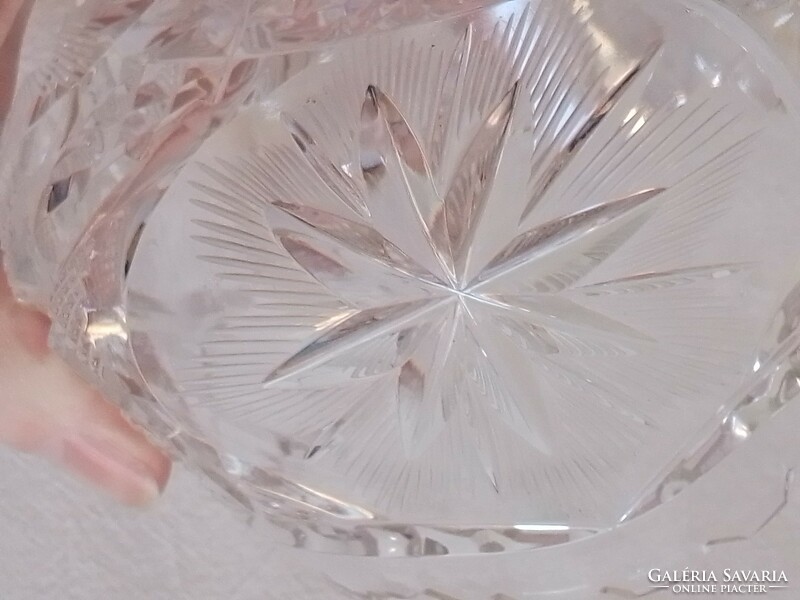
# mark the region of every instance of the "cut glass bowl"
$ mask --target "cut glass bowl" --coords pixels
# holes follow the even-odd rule
[[[667,512],[666,503],[740,448],[795,396],[800,236],[796,235],[800,93],[797,78],[800,47],[794,1],[694,0],[306,0],[38,1],[30,14],[15,97],[0,142],[0,229],[6,267],[19,297],[46,310],[53,320],[51,344],[161,442],[208,475],[267,525],[278,541],[333,554],[377,556],[464,555],[522,552],[610,534],[640,516]]]

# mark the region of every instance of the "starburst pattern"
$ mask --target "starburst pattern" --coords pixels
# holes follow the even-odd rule
[[[559,498],[596,498],[590,515],[622,514],[619,499],[637,490],[612,469],[655,439],[664,440],[682,423],[681,408],[723,383],[742,363],[732,341],[749,323],[726,298],[729,282],[749,269],[747,264],[722,260],[684,265],[707,224],[721,216],[752,137],[753,126],[715,92],[661,107],[642,103],[661,55],[659,44],[644,47],[627,62],[607,63],[580,10],[545,1],[479,36],[471,25],[450,43],[420,36],[393,44],[358,41],[328,58],[315,95],[300,103],[289,87],[276,95],[277,111],[261,114],[268,136],[241,156],[205,161],[194,178],[194,237],[200,259],[252,300],[247,310],[230,309],[183,378],[186,392],[252,428],[259,423],[305,445],[304,461],[339,474],[376,507],[419,510],[422,488],[431,496],[457,488],[478,503],[486,490],[497,496],[540,499],[546,518],[558,518],[586,501],[558,509]],[[731,366],[702,374],[712,349]],[[621,382],[626,373],[636,373],[636,394]]]

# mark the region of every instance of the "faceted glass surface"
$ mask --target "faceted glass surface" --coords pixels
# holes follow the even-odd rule
[[[53,344],[148,428],[272,525],[278,538],[298,546],[339,553],[389,556],[490,553],[552,545],[609,531],[673,498],[742,444],[793,397],[800,241],[796,233],[800,93],[788,41],[779,47],[762,37],[770,22],[791,42],[780,7],[696,0],[559,0],[354,2],[164,1],[58,3],[40,0],[33,8],[17,92],[0,147],[3,249],[19,294],[54,317]]]

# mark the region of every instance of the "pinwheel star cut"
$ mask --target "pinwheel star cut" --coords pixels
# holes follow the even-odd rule
[[[650,333],[585,301],[595,295],[704,281],[740,270],[740,266],[719,264],[600,280],[593,275],[650,223],[667,200],[711,180],[699,193],[708,194],[736,174],[748,136],[739,130],[730,143],[716,144],[715,137],[736,121],[719,101],[700,98],[686,108],[698,125],[667,107],[663,113],[640,113],[637,104],[658,61],[659,46],[648,49],[612,81],[596,50],[587,44],[565,47],[571,61],[547,64],[546,49],[497,61],[501,71],[491,74],[484,53],[511,52],[531,42],[520,37],[477,43],[470,29],[447,60],[441,53],[438,92],[417,97],[409,81],[389,82],[369,74],[354,57],[370,54],[364,49],[342,60],[342,74],[302,107],[287,106],[269,115],[271,136],[245,156],[203,165],[213,184],[196,186],[213,199],[195,202],[216,214],[235,211],[237,224],[261,222],[266,251],[250,252],[246,264],[270,263],[269,286],[249,291],[263,294],[262,305],[301,303],[315,319],[311,328],[282,319],[290,352],[270,356],[259,383],[262,391],[338,388],[362,380],[391,380],[398,424],[407,458],[419,457],[450,426],[473,444],[495,489],[498,428],[489,424],[497,420],[544,457],[558,455],[552,376],[542,377],[541,368],[584,390],[600,384],[579,363],[555,360],[562,354],[635,355],[657,343]],[[236,242],[201,238],[213,246],[236,250],[252,241],[240,235]],[[604,400],[611,410],[646,427],[647,418]],[[622,173],[629,162],[632,174],[614,185],[603,182],[609,172]],[[674,139],[682,139],[689,151],[678,161]],[[206,223],[206,230],[230,236],[230,228]],[[331,443],[328,427],[314,448]],[[651,138],[665,140],[660,146],[641,142]],[[400,50],[410,55],[422,51],[412,46]],[[514,34],[533,36],[533,28]],[[238,274],[240,280],[262,276]]]

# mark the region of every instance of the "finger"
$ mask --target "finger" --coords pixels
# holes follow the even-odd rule
[[[14,29],[14,23],[17,16],[21,11],[26,2],[25,0],[0,0],[0,43],[3,43],[10,31]]]
[[[18,56],[25,24],[30,8],[30,2],[23,0],[0,0],[0,124],[6,114],[14,92],[18,61]]]
[[[4,277],[0,271],[0,418],[0,441],[24,451],[39,454],[61,465],[105,490],[122,502],[135,505],[144,505],[154,500],[164,488],[170,474],[170,462],[166,456],[149,442],[145,435],[128,423],[118,408],[111,405],[82,381],[55,355],[48,350],[46,341],[49,323],[45,317],[14,302]]]

